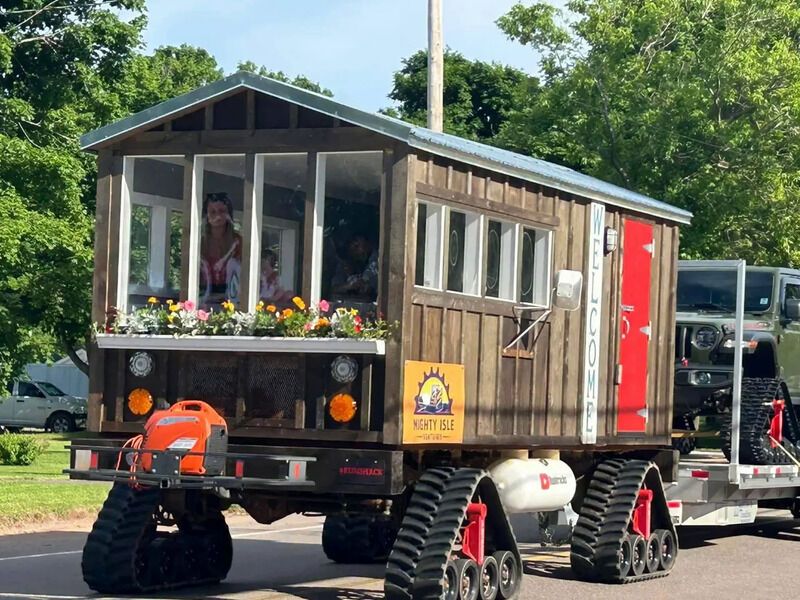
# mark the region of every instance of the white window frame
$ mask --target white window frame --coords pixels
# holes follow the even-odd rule
[[[341,151],[321,152],[317,153],[315,180],[315,189],[313,223],[311,246],[311,255],[312,265],[311,269],[310,304],[317,304],[321,299],[321,293],[323,257],[323,242],[325,206],[325,191],[327,160],[328,156],[337,155],[380,154],[383,160],[384,153],[380,150],[368,150],[364,151]],[[388,240],[382,240],[379,231],[378,248],[379,253]],[[381,171],[381,187],[386,186],[385,179]],[[379,223],[383,216],[379,215]]]
[[[516,255],[517,259],[516,279],[518,283],[515,292],[515,301],[521,306],[549,309],[551,302],[551,290],[553,238],[553,231],[523,224],[517,224],[517,243]],[[522,246],[523,228],[535,231],[534,240],[533,291],[533,302],[524,302],[519,299],[520,293],[523,260],[522,259]]]
[[[189,239],[188,289],[185,293],[188,300],[197,304],[199,297],[200,253],[202,213],[202,192],[203,176],[206,158],[221,157],[237,157],[245,158],[245,166],[244,181],[247,181],[247,168],[246,153],[211,153],[194,155],[192,179],[191,200],[190,234]],[[252,204],[254,198],[243,197],[243,209],[249,201]],[[240,305],[249,299],[239,298]],[[246,235],[250,233],[243,229],[242,233]],[[249,306],[245,305],[245,309],[249,310]],[[237,211],[233,211],[235,216]]]
[[[445,234],[446,219],[445,214],[446,209],[444,205],[417,199],[415,222],[417,227],[420,227],[419,216],[419,205],[425,205],[428,211],[424,225],[426,229],[425,246],[423,250],[425,254],[423,281],[427,281],[430,275],[431,285],[414,285],[419,288],[439,291],[443,291],[444,269],[444,260],[443,241]],[[416,249],[416,238],[414,242]]]
[[[444,291],[451,294],[472,297],[483,297],[484,259],[484,215],[469,209],[455,208],[447,205],[446,209],[445,228],[442,239],[444,245],[442,253],[444,261],[444,266],[442,273]],[[447,273],[449,269],[449,234],[450,218],[453,211],[465,215],[464,264],[464,271],[462,275],[462,287],[466,289],[468,279],[475,281],[476,292],[470,291],[460,291],[448,289]],[[478,246],[477,259],[473,264],[467,260],[466,246],[469,236],[474,236]]]
[[[516,302],[518,285],[518,279],[516,275],[518,271],[518,253],[517,248],[518,228],[516,223],[489,215],[484,215],[484,228],[483,232],[485,253],[483,262],[484,268],[482,280],[482,294],[486,299],[494,301]],[[500,223],[501,227],[500,252],[499,293],[497,297],[487,295],[486,291],[488,272],[488,235],[490,222]],[[503,281],[511,289],[507,291],[507,295],[503,295]]]
[[[117,297],[116,308],[122,312],[128,311],[128,297],[130,293],[149,293],[165,289],[169,271],[169,243],[171,210],[183,211],[182,200],[156,195],[133,191],[136,159],[162,160],[167,159],[183,159],[183,155],[125,155],[123,159],[120,204],[119,250],[117,269]],[[130,245],[132,208],[134,204],[146,206],[151,208],[149,237],[150,253],[148,264],[148,283],[146,287],[138,285],[129,286],[130,266]],[[152,252],[155,241],[163,243],[154,245],[157,250],[162,250],[160,259],[155,262]]]

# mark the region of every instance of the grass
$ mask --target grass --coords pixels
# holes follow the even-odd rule
[[[30,433],[48,444],[47,450],[31,465],[25,466],[0,465],[0,527],[12,527],[55,519],[76,518],[96,514],[108,492],[108,485],[70,481],[62,472],[69,464],[69,451],[66,447],[72,439],[92,436],[83,432],[68,434]]]

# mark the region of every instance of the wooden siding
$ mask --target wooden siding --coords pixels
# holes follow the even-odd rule
[[[405,359],[465,364],[466,378],[465,445],[574,446],[581,432],[585,307],[570,313],[555,308],[544,324],[535,328],[518,351],[501,352],[519,331],[511,302],[412,288],[410,315],[403,330],[409,338]],[[668,444],[671,425],[674,319],[674,293],[678,237],[675,225],[624,213],[614,207],[607,207],[605,225],[622,231],[623,218],[634,218],[653,224],[655,241],[651,302],[652,338],[648,360],[648,401],[649,415],[646,436],[616,435],[616,390],[615,375],[618,355],[621,251],[604,256],[600,395],[598,417],[598,444],[616,445],[648,443]],[[417,197],[457,207],[467,204],[487,215],[501,214],[552,231],[552,274],[564,268],[585,272],[589,202],[571,195],[427,155],[419,155],[415,170]],[[520,324],[524,329],[531,322],[526,317]],[[417,239],[410,233],[407,240]]]

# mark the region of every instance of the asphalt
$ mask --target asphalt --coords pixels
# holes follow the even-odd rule
[[[723,600],[746,597],[753,599],[798,597],[791,590],[800,550],[800,521],[775,520],[775,512],[755,525],[732,528],[688,528],[680,531],[681,547],[677,565],[669,577],[650,582],[618,586],[590,584],[573,580],[569,567],[568,553],[563,549],[543,548],[532,542],[533,520],[524,518],[516,519],[525,565],[522,599],[544,598],[601,600],[605,599],[716,598]],[[229,520],[234,540],[234,564],[226,581],[216,586],[160,595],[151,598],[200,598],[250,600],[297,598],[312,600],[370,600],[382,598],[382,567],[375,565],[337,566],[326,559],[320,547],[321,519],[296,516],[269,526],[258,525],[247,517],[235,517]],[[69,600],[81,598],[101,598],[87,589],[80,576],[81,549],[86,535],[85,524],[82,529],[56,526],[50,531],[0,536],[0,599],[22,598],[48,600]]]

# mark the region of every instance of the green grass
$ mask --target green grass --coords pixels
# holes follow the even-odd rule
[[[84,432],[68,434],[30,433],[38,438],[49,443],[47,449],[32,465],[24,466],[0,465],[0,527],[22,526],[53,519],[75,518],[97,514],[108,492],[109,485],[71,481],[62,472],[69,464],[69,451],[66,447],[72,439],[92,436]]]

